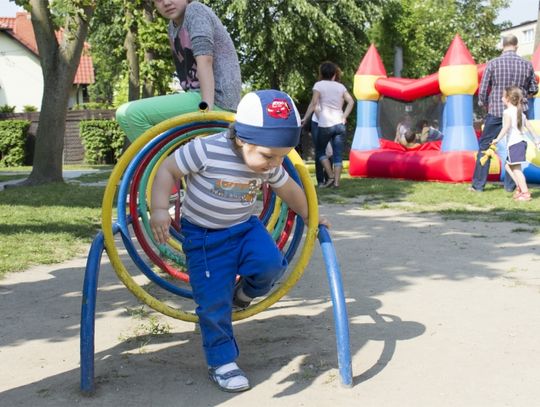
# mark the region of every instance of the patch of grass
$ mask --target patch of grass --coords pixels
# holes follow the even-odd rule
[[[511,230],[512,233],[529,233],[534,234],[538,233],[538,229],[536,228],[523,228],[519,227]]]
[[[27,178],[27,174],[4,174],[0,173],[0,182],[4,182],[7,181],[20,179],[21,180]]]
[[[396,208],[412,212],[423,212],[438,213],[447,219],[514,222],[540,226],[540,190],[533,185],[531,189],[533,200],[529,202],[515,202],[509,193],[505,192],[500,184],[488,184],[483,193],[474,193],[467,190],[468,184],[460,184],[429,182],[420,182],[391,179],[351,178],[346,175],[342,180],[339,188],[316,189],[321,203],[357,203],[361,208],[372,209]]]
[[[36,187],[21,187],[0,191],[0,277],[7,272],[21,271],[37,264],[48,264],[62,262],[86,251],[101,225],[100,216],[103,187],[83,186],[72,184],[59,183]],[[540,233],[540,188],[533,186],[532,191],[533,200],[529,202],[514,202],[499,184],[489,184],[483,194],[467,192],[468,184],[458,184],[408,181],[392,179],[373,179],[351,178],[345,175],[339,188],[317,189],[318,200],[322,203],[352,204],[364,209],[397,209],[420,213],[438,213],[446,219],[513,222],[527,224],[522,228],[514,228],[513,233]],[[111,166],[95,166],[68,166],[64,169],[106,169],[102,173],[84,175],[75,180],[86,183],[109,179]],[[15,176],[9,172],[23,172],[23,178],[31,171],[30,167],[0,169],[0,176]],[[161,331],[157,326],[153,331]]]
[[[17,172],[28,173],[28,174],[31,172],[32,168],[31,166],[19,166],[17,167],[0,167],[0,174],[3,172],[9,172],[7,173],[13,172]]]
[[[101,171],[93,173],[84,174],[78,177],[71,179],[82,183],[94,183],[102,181],[107,181],[109,178],[111,174],[112,170],[109,170],[105,171]]]
[[[79,186],[61,183],[55,183],[44,186],[12,188],[0,192],[0,241],[0,276],[8,272],[21,271],[37,264],[49,264],[62,262],[84,252],[99,229],[103,188]]]
[[[131,316],[138,319],[142,319],[147,317],[150,315],[150,311],[146,310],[143,304],[142,306],[138,307],[127,307],[125,308],[127,313]]]
[[[131,333],[120,335],[119,340],[125,342],[132,342],[137,343],[138,353],[146,353],[145,347],[153,340],[151,339],[162,336],[167,336],[171,334],[172,326],[165,322],[161,322],[160,318],[155,315],[144,315],[146,316],[136,315],[136,319],[146,319],[146,321],[136,326]]]

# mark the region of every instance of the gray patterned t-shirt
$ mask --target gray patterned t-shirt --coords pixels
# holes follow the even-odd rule
[[[219,19],[209,7],[195,1],[187,5],[182,26],[176,28],[172,21],[169,22],[168,31],[171,48],[179,81],[184,90],[199,90],[200,86],[197,71],[196,56],[209,55],[213,57],[213,70],[215,85],[215,105],[228,110],[235,111],[240,100],[241,94],[241,80],[240,69],[237,54],[229,34]]]

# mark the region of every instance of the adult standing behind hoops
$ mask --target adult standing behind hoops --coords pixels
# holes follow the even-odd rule
[[[197,1],[185,0],[154,0],[154,4],[161,16],[169,20],[168,33],[177,75],[184,92],[168,95],[154,97],[126,103],[117,110],[116,119],[130,141],[133,141],[145,131],[164,120],[181,114],[198,111],[200,109],[236,111],[241,95],[241,76],[237,54],[229,34],[219,19],[209,7]]]
[[[482,134],[479,140],[479,149],[470,190],[476,192],[482,192],[486,184],[490,165],[490,157],[482,166],[480,159],[502,129],[504,105],[502,99],[503,93],[506,88],[512,86],[518,86],[522,91],[524,96],[523,103],[523,113],[528,110],[527,97],[538,93],[538,87],[532,63],[517,55],[518,41],[514,34],[503,37],[503,46],[502,55],[488,62],[481,81],[478,96],[478,106],[488,106],[488,113],[486,117]],[[511,178],[507,176],[504,181],[504,187],[506,191],[511,192],[515,189],[515,184]]]
[[[313,111],[317,114],[318,120],[318,132],[315,149],[316,152],[315,157],[322,165],[328,176],[328,181],[322,186],[327,187],[331,186],[338,187],[342,168],[342,157],[345,145],[346,131],[346,121],[354,106],[354,101],[344,85],[339,82],[341,74],[340,68],[332,62],[326,61],[321,64],[319,68],[319,76],[320,80],[316,82],[313,88],[313,96],[309,106],[304,116],[304,120],[310,116]],[[332,142],[333,154],[333,168],[325,153],[328,142]],[[346,101],[346,107],[343,112],[343,105]]]

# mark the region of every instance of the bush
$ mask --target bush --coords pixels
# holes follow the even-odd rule
[[[92,110],[107,109],[111,109],[110,105],[106,103],[96,102],[86,102],[88,103],[78,104],[73,106],[71,110]]]
[[[25,147],[28,136],[28,131],[31,125],[30,121],[24,120],[4,120],[0,122],[0,167],[5,167],[20,166],[24,164],[25,160]]]
[[[23,112],[37,112],[38,110],[38,108],[36,106],[32,105],[24,105],[23,108]]]
[[[80,122],[80,136],[85,149],[85,161],[89,164],[114,164],[122,153],[124,142],[124,134],[118,125],[116,121],[110,120],[86,120]]]
[[[0,113],[14,113],[16,106],[13,106],[5,104],[0,106]]]

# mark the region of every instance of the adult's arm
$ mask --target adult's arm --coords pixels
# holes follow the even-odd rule
[[[484,72],[480,85],[478,95],[478,106],[487,106],[488,102],[488,93],[491,86],[492,81],[493,71],[492,64],[488,63]]]
[[[213,109],[215,98],[215,83],[213,69],[213,57],[210,55],[200,55],[195,57],[197,65],[197,73],[200,85],[201,99],[208,104],[209,111]]]
[[[302,125],[303,125],[308,118],[315,112],[318,105],[319,105],[320,94],[321,93],[313,89],[313,93],[312,98],[308,107],[301,121]]]
[[[534,69],[531,64],[530,66],[527,81],[528,86],[526,87],[529,98],[530,97],[534,96],[538,91],[539,90],[538,85],[538,83],[536,79],[536,75],[534,71]]]
[[[346,107],[344,112],[343,115],[343,124],[345,124],[347,119],[351,112],[354,106],[354,100],[347,90],[346,92],[345,90],[344,95],[343,94],[346,103]]]
[[[507,133],[510,128],[511,124],[511,118],[508,112],[504,112],[503,115],[503,124],[501,130],[498,135],[491,143],[491,144],[495,144],[499,142]]]

